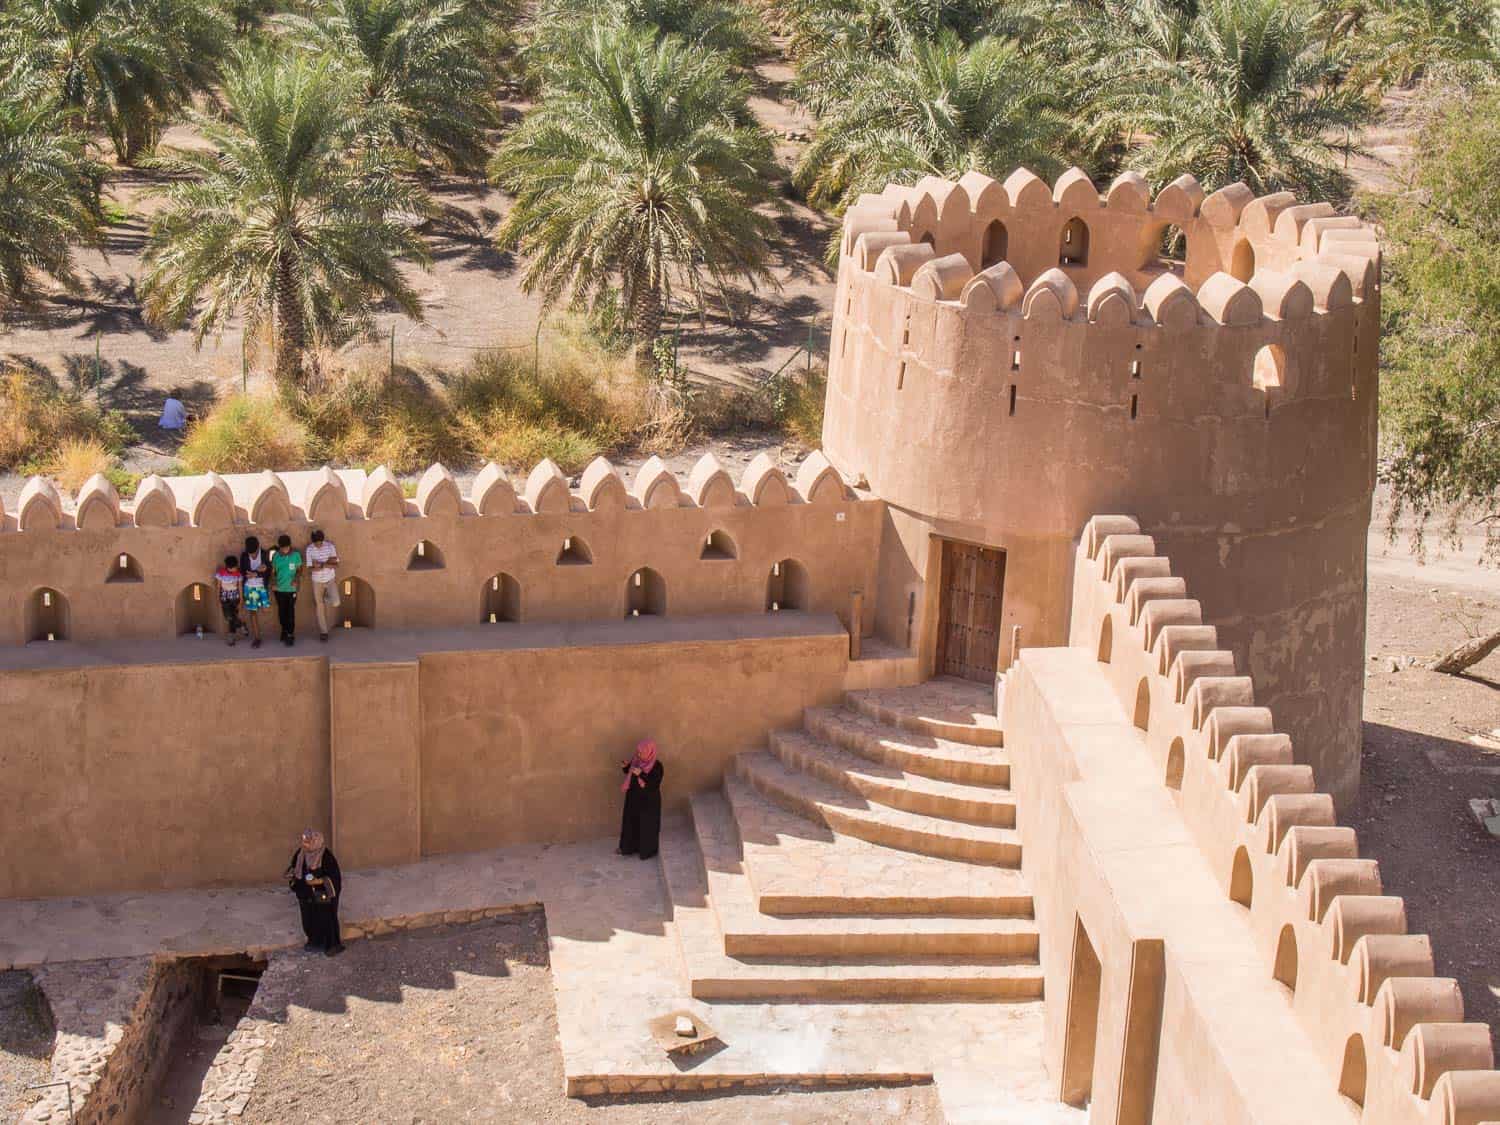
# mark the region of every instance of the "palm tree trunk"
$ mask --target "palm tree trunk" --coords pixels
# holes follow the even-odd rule
[[[1433,671],[1455,675],[1460,674],[1492,653],[1500,648],[1500,629],[1486,636],[1473,638],[1449,652],[1432,665]]]
[[[634,288],[631,314],[632,332],[635,339],[635,355],[637,367],[643,374],[653,373],[655,366],[654,344],[660,333],[663,316],[663,304],[660,289],[645,277],[638,277]]]
[[[305,323],[299,298],[294,270],[290,262],[284,258],[278,263],[276,282],[276,315],[275,374],[279,388],[284,391],[300,388],[303,378],[303,358],[306,345]]]

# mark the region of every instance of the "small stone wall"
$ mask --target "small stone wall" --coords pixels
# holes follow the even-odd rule
[[[169,1056],[169,1047],[193,1012],[192,997],[198,986],[198,969],[190,960],[135,958],[46,965],[32,971],[48,1002],[57,1030],[49,1080],[68,1082],[68,1090],[52,1086],[21,1118],[25,1125],[68,1122],[69,1090],[76,1125],[100,1122],[127,1123],[141,1120]]]

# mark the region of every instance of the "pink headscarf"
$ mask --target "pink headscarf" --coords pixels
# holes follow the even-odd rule
[[[621,787],[623,792],[628,792],[631,780],[629,769],[639,769],[642,775],[650,772],[656,763],[657,753],[657,745],[653,740],[645,739],[638,743],[635,754],[628,766],[625,780]],[[643,789],[645,785],[644,779],[638,778],[638,783]]]

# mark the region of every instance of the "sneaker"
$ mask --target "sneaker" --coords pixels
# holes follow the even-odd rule
[[[262,646],[262,641],[259,637],[252,640],[251,648],[258,648]]]
[[[324,951],[326,956],[332,957],[341,954],[345,948],[342,942],[329,947]]]
[[[319,633],[319,638],[320,642],[326,643],[329,639],[329,634],[325,633]]]
[[[303,948],[304,952],[312,952],[321,950],[322,948],[313,941],[309,941],[304,944]]]
[[[233,647],[237,641],[237,634],[231,633],[227,638],[226,642],[228,646]]]
[[[289,634],[285,641],[287,647],[293,647],[295,644],[295,637]]]

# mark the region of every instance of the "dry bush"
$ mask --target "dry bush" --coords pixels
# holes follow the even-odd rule
[[[134,438],[133,432],[121,414],[103,411],[74,394],[58,389],[49,379],[17,366],[0,367],[0,469],[15,470],[24,467],[41,471],[59,451],[63,442],[92,440],[109,453],[118,452]]]
[[[310,442],[306,428],[285,404],[272,395],[234,395],[217,403],[208,414],[189,428],[179,452],[179,458],[185,468],[195,472],[250,472],[264,469],[293,470],[304,468],[309,462]]]
[[[66,492],[75,493],[95,474],[111,474],[118,466],[117,458],[101,441],[94,437],[74,438],[64,438],[45,464],[45,472]]]
[[[316,460],[348,465],[385,465],[398,474],[416,472],[436,461],[451,463],[464,461],[467,451],[453,429],[451,412],[446,400],[415,372],[402,368],[392,373],[383,369],[364,367],[331,373],[319,391],[299,393],[291,407],[312,438],[310,454]]]

